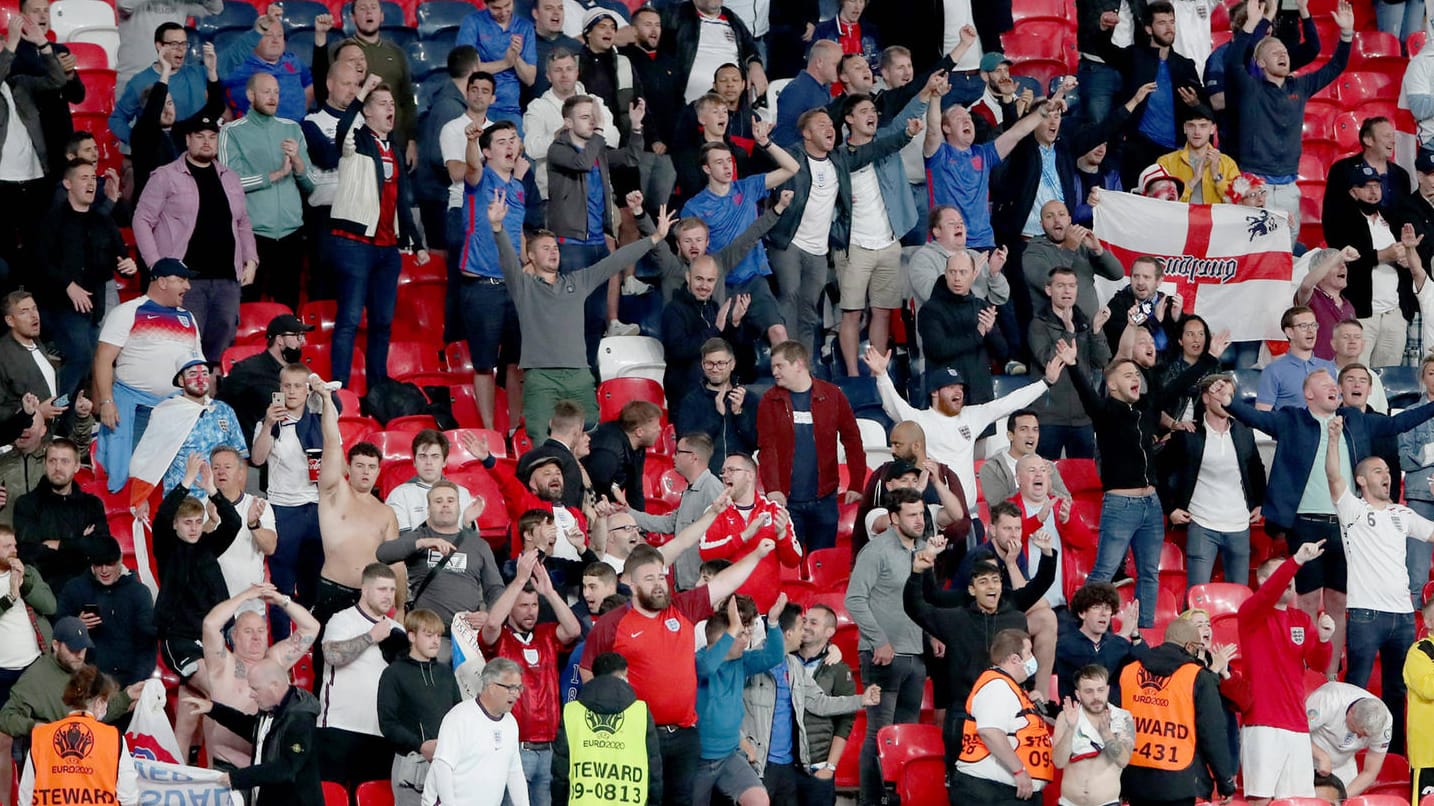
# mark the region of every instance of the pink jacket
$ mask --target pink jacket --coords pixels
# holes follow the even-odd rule
[[[161,258],[183,259],[195,228],[200,200],[197,186],[190,173],[186,157],[182,157],[158,168],[153,172],[138,201],[133,216],[133,229],[136,245],[145,264],[152,265]],[[238,278],[246,261],[258,261],[256,244],[245,202],[245,194],[238,175],[216,161],[219,178],[228,198],[233,221],[233,230],[236,247],[234,275]]]

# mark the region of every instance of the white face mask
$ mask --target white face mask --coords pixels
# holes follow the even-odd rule
[[[1027,679],[1034,677],[1037,672],[1038,666],[1037,660],[1033,656],[1024,660],[1023,665],[1023,670]]]

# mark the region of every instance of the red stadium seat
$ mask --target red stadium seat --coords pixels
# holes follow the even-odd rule
[[[445,297],[447,289],[445,282],[422,281],[399,285],[396,299],[393,335],[394,339],[410,339],[420,341],[437,342],[436,350],[441,348],[441,338],[444,326]]]
[[[1253,592],[1248,586],[1231,583],[1221,583],[1214,582],[1190,587],[1187,595],[1190,608],[1207,610],[1212,619],[1237,614],[1240,605],[1252,596]]]
[[[838,789],[849,790],[856,789],[859,785],[859,757],[866,733],[866,713],[864,708],[855,713],[852,728],[842,754],[838,760],[833,783]],[[858,663],[853,669],[853,679],[858,678]],[[843,658],[848,657],[843,647]],[[857,691],[863,690],[858,682]],[[856,643],[852,643],[852,648],[854,653]]]
[[[339,424],[343,445],[347,448],[359,442],[364,441],[372,434],[382,430],[382,426],[374,418],[356,415],[344,415],[339,418]]]
[[[1334,125],[1335,119],[1340,113],[1334,108],[1323,105],[1306,105],[1302,129],[1302,139],[1307,140],[1313,139],[1328,140],[1334,140]]]
[[[111,70],[112,66],[105,48],[97,43],[78,41],[64,44],[75,58],[78,71],[101,70]]]
[[[912,724],[896,724],[882,727],[878,733],[878,751],[883,780],[895,785],[901,803],[922,804],[947,802],[948,795],[945,783],[944,748],[940,728],[934,725]]]
[[[1358,133],[1363,117],[1358,111],[1348,111],[1338,115],[1334,121],[1332,131],[1334,140],[1344,152],[1350,152],[1359,150],[1360,146]]]
[[[660,406],[666,416],[665,398],[661,384],[650,379],[633,377],[629,378],[617,378],[602,382],[597,389],[597,399],[599,406],[599,419],[603,422],[616,420],[622,408],[627,402],[635,400],[645,400]]]
[[[466,384],[450,384],[448,387],[453,415],[461,428],[480,428],[484,426],[477,405],[472,385]],[[494,409],[494,429],[502,433],[507,433],[510,427],[510,418],[506,390],[499,386],[496,390]]]
[[[1418,54],[1422,49],[1426,43],[1427,35],[1427,31],[1418,31],[1409,35],[1406,41],[1406,47],[1408,55],[1411,58]]]
[[[1306,104],[1305,113],[1306,118],[1313,116],[1317,118],[1332,118],[1348,108],[1334,96],[1331,89],[1337,85],[1332,84],[1325,89],[1331,94],[1324,96],[1312,97]]]
[[[1393,794],[1367,794],[1362,795],[1343,800],[1344,806],[1408,806],[1409,801],[1404,796]],[[1409,789],[1406,784],[1405,790]]]
[[[439,425],[434,417],[428,414],[418,414],[395,417],[386,424],[385,429],[390,431],[414,434],[424,430],[439,430]]]
[[[1215,3],[1211,9],[1209,25],[1212,33],[1226,33],[1232,38],[1233,34],[1230,30],[1230,21],[1229,8],[1223,3]],[[1218,47],[1220,43],[1216,41],[1212,41],[1212,50]]]
[[[337,304],[334,300],[317,300],[308,302],[301,306],[298,315],[302,322],[316,329],[307,335],[310,343],[325,343],[329,341],[336,322]],[[361,317],[356,344],[363,345],[366,331],[366,311]]]
[[[1323,799],[1314,797],[1287,797],[1273,800],[1269,802],[1269,806],[1329,806],[1329,802]]]
[[[392,789],[392,784],[386,780],[377,780],[362,783],[358,786],[355,793],[357,806],[394,806],[395,802]]]
[[[1365,70],[1371,65],[1384,63],[1393,64],[1401,64],[1405,61],[1399,40],[1395,35],[1377,30],[1365,30],[1356,32],[1350,58],[1350,69]]]
[[[467,489],[475,496],[483,499],[485,503],[483,511],[478,520],[479,531],[487,542],[494,548],[507,545],[510,521],[500,487],[490,474],[482,468],[471,468],[448,474],[448,478]]]
[[[450,451],[446,465],[447,469],[456,470],[466,465],[479,462],[478,458],[466,450],[463,446],[460,437],[467,434],[486,440],[487,447],[494,457],[501,459],[510,458],[502,433],[495,430],[464,427],[443,432],[450,444]]]
[[[807,576],[820,591],[843,591],[851,573],[852,563],[850,547],[835,547],[812,551],[806,558]]]
[[[266,341],[266,330],[271,320],[280,315],[293,313],[285,304],[273,302],[249,302],[240,304],[240,317],[234,344],[258,344],[263,345]]]
[[[1069,492],[1074,496],[1089,493],[1099,494],[1102,488],[1099,472],[1093,459],[1061,459],[1056,461],[1056,467]]]
[[[346,788],[341,784],[329,781],[322,781],[322,788],[324,799],[324,806],[348,806],[349,802],[349,794]]]
[[[1072,74],[1074,71],[1068,61],[1044,58],[1036,58],[1017,61],[1011,68],[1012,75],[1029,77],[1035,79],[1042,88],[1048,87],[1052,78]]]
[[[236,363],[265,351],[265,344],[250,344],[228,347],[222,355],[221,368],[223,373],[228,374]]]
[[[1301,228],[1299,241],[1308,248],[1323,246],[1325,241],[1322,226],[1320,222],[1322,211],[1319,204],[1310,198],[1302,196],[1301,201]]]
[[[387,369],[389,376],[396,380],[407,381],[418,375],[440,375],[445,374],[438,349],[430,343],[422,341],[395,340],[391,342],[388,356]]]
[[[512,442],[515,454],[519,456],[533,449],[534,445],[533,441],[524,428],[520,426],[512,435]]]
[[[781,591],[787,595],[789,602],[801,605],[804,609],[808,607],[817,593],[815,586],[810,581],[786,578],[781,580]]]
[[[348,389],[338,389],[334,394],[338,398],[341,409],[341,414],[356,415],[361,414],[361,402],[359,397],[355,393]]]
[[[317,374],[326,380],[333,377],[331,344],[309,344],[304,349],[303,361]],[[353,355],[350,382],[347,387],[362,398],[366,390],[364,353],[356,346]]]
[[[402,266],[399,281],[400,286],[412,283],[439,283],[446,284],[447,280],[446,267],[446,260],[442,251],[430,251],[430,260],[424,264],[417,264],[416,253],[401,253]]]
[[[412,443],[414,435],[412,432],[385,431],[370,432],[364,440],[373,444],[378,448],[382,455],[385,463],[392,461],[411,461],[413,457],[412,452]]]
[[[85,98],[79,104],[70,104],[73,112],[109,113],[113,110],[115,98],[116,72],[112,69],[106,68],[80,68],[77,74],[85,88]]]
[[[858,640],[859,634],[857,626],[853,623],[839,623],[831,642],[838,646],[844,659],[851,668],[858,693],[864,689],[860,679],[860,667],[858,649]]]
[[[298,687],[308,690],[312,690],[314,675],[312,657],[312,651],[305,653],[291,668],[291,681]]]
[[[1212,636],[1211,641],[1216,644],[1231,644],[1239,648],[1239,637],[1237,619],[1235,615],[1212,618],[1211,623]]]
[[[1006,56],[1016,62],[1028,59],[1045,59],[1065,62],[1069,60],[1067,51],[1071,46],[1071,30],[1065,21],[1041,19],[1018,23],[1013,30],[1001,36]]]
[[[1334,83],[1339,100],[1346,109],[1354,109],[1360,104],[1368,100],[1396,98],[1399,92],[1399,82],[1385,73],[1370,71],[1346,71]]]
[[[662,500],[675,508],[680,502],[682,494],[688,487],[688,481],[674,468],[668,468],[662,472],[659,482],[659,488]]]
[[[375,488],[380,496],[386,498],[393,489],[415,477],[416,471],[412,462],[404,459],[399,461],[386,461],[382,464]]]
[[[475,371],[468,345],[465,341],[447,343],[443,350],[443,354],[447,369],[452,372],[471,373]]]
[[[1019,28],[1025,20],[1049,19],[1058,20],[1069,23],[1067,8],[1065,0],[1017,0],[1011,4],[1012,19]]]
[[[1312,181],[1324,182],[1328,176],[1329,166],[1317,156],[1303,153],[1300,158],[1297,180],[1301,182]]]
[[[1361,103],[1354,111],[1358,115],[1361,122],[1374,117],[1383,117],[1395,122],[1399,116],[1400,112],[1395,101],[1388,99],[1370,99]],[[1396,85],[1392,90],[1397,96],[1398,86]]]

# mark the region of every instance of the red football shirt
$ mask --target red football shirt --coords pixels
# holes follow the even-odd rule
[[[657,725],[694,726],[697,720],[696,706],[697,682],[695,663],[695,624],[709,617],[713,611],[706,585],[690,591],[676,594],[668,607],[653,617],[643,616],[629,605],[609,612],[596,622],[585,643],[581,667],[590,670],[597,656],[609,651],[621,653],[629,663],[628,678],[638,698],[646,702]]]
[[[1277,728],[1296,733],[1308,733],[1308,720],[1305,710],[1304,672],[1306,667],[1322,673],[1330,659],[1331,645],[1319,641],[1317,631],[1306,613],[1292,606],[1284,610],[1275,608],[1278,600],[1300,567],[1290,558],[1239,608],[1237,622],[1244,678],[1260,688],[1260,694],[1251,699],[1249,708],[1244,714],[1244,724]]]
[[[383,172],[380,199],[380,209],[374,240],[374,246],[389,247],[397,245],[396,218],[398,202],[398,162],[393,152],[392,143],[378,141]]]
[[[563,644],[556,635],[558,627],[557,623],[539,623],[526,641],[505,624],[495,645],[483,643],[481,647],[486,657],[498,656],[512,660],[521,667],[524,689],[512,712],[518,724],[520,742],[551,742],[557,738],[561,706],[559,688],[560,667],[558,662]]]

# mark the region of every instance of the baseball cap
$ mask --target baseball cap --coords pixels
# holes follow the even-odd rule
[[[1415,166],[1417,171],[1421,173],[1434,173],[1434,151],[1421,150],[1416,159]]]
[[[118,562],[122,557],[122,550],[118,541],[112,537],[102,537],[92,541],[93,549],[89,554],[89,562],[93,565],[108,565]]]
[[[1372,182],[1377,183],[1382,182],[1379,173],[1372,167],[1362,161],[1351,165],[1347,172],[1348,182],[1350,187],[1358,187]]]
[[[983,55],[979,65],[980,70],[986,72],[991,72],[997,69],[1000,65],[1005,64],[1010,65],[1015,63],[1001,52],[990,52]]]
[[[1203,119],[1212,122],[1217,121],[1214,111],[1207,105],[1203,103],[1198,103],[1188,109],[1185,116],[1186,121]]]
[[[932,394],[942,388],[952,385],[959,385],[966,386],[967,382],[963,375],[956,369],[952,367],[940,367],[927,370],[924,374],[923,379],[925,388],[928,395]]]
[[[182,123],[182,134],[186,136],[195,133],[203,131],[207,131],[220,132],[220,127],[219,122],[213,117],[206,115],[201,115],[188,119]]]
[[[180,260],[176,258],[164,258],[157,261],[151,266],[149,274],[151,279],[167,276],[174,276],[188,279],[193,277],[192,271]]]
[[[273,318],[268,325],[266,331],[266,337],[271,338],[278,335],[288,333],[308,333],[316,328],[312,325],[306,324],[293,314],[285,313]]]
[[[883,476],[883,481],[891,481],[906,475],[914,473],[919,474],[922,470],[911,462],[903,459],[896,459],[887,464],[884,471]]]
[[[70,651],[75,652],[94,649],[94,645],[87,628],[82,621],[76,617],[71,616],[62,618],[53,624],[53,638],[67,647]]]
[[[621,27],[626,23],[617,13],[609,9],[601,7],[595,7],[587,11],[584,15],[582,22],[582,32],[585,34],[602,19],[606,17],[611,19],[616,27]]]

